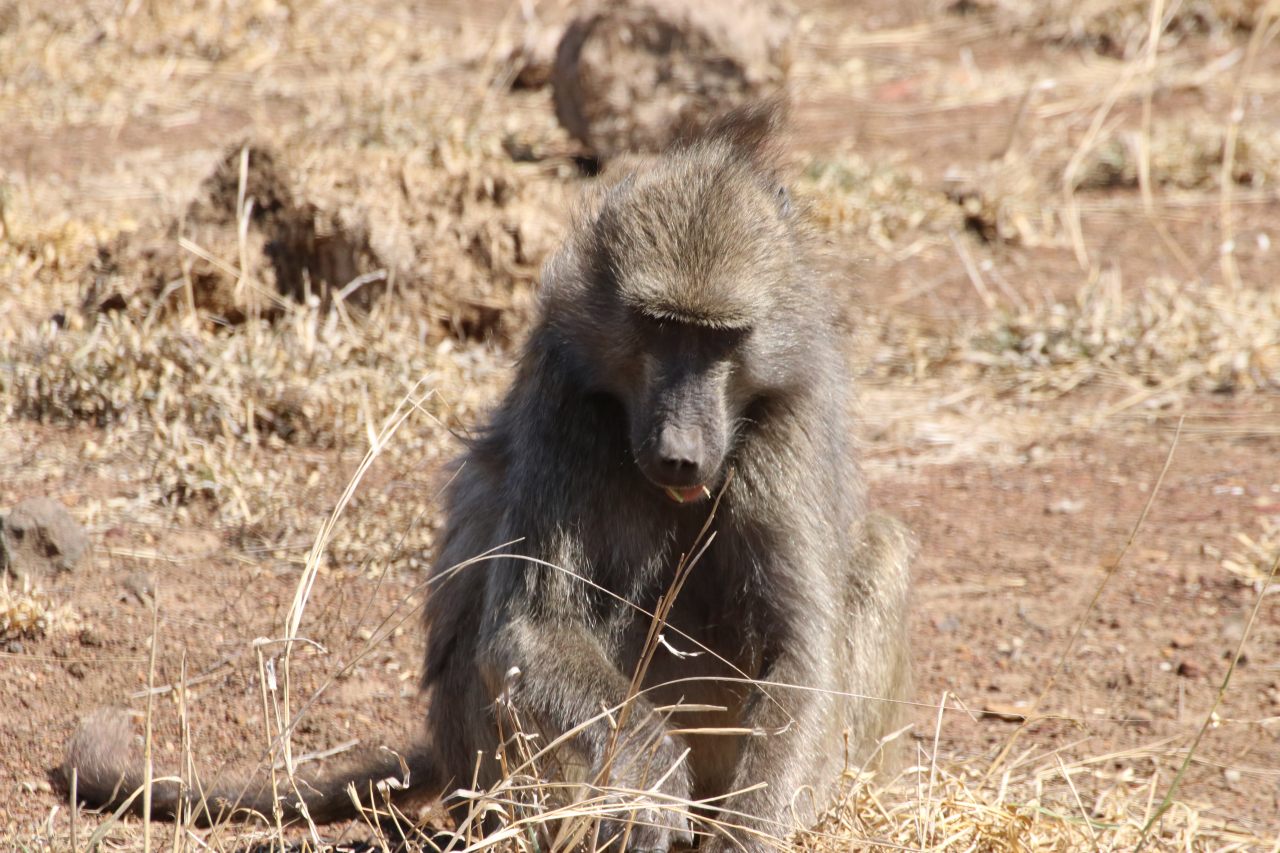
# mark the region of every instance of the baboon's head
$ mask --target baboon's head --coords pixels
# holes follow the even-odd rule
[[[678,503],[695,502],[723,480],[734,445],[761,401],[804,383],[806,336],[822,334],[813,323],[812,288],[801,286],[806,275],[789,197],[777,178],[769,143],[777,112],[766,106],[733,113],[702,136],[655,159],[616,161],[561,253],[549,264],[545,277],[548,319],[590,390],[608,394],[625,408],[633,458],[647,479]]]

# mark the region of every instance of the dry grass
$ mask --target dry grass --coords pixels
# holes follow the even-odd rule
[[[86,421],[104,429],[86,451],[104,460],[126,448],[146,461],[147,471],[143,500],[176,511],[175,520],[187,517],[183,510],[194,503],[212,508],[215,523],[240,530],[248,543],[291,541],[313,529],[315,512],[296,498],[321,485],[328,457],[308,450],[361,448],[409,390],[423,383],[441,392],[422,403],[427,414],[452,428],[474,424],[504,373],[484,345],[424,340],[417,324],[344,320],[338,312],[299,308],[277,322],[252,321],[233,329],[206,330],[184,322],[148,328],[121,314],[100,319],[89,329],[59,331],[47,325],[15,347],[16,369],[0,381],[8,416],[54,422]],[[333,545],[333,560],[369,563],[374,571],[392,562],[410,564],[431,542],[431,524],[418,524],[428,505],[382,489],[361,499],[359,518]],[[440,461],[447,449],[436,435],[403,440],[383,463],[394,470]],[[272,464],[279,458],[294,458],[294,464]]]
[[[1230,289],[1167,279],[1153,280],[1135,295],[1124,295],[1117,276],[1111,274],[1083,287],[1074,301],[1017,313],[1003,312],[951,335],[927,335],[889,317],[878,325],[881,349],[906,354],[906,358],[876,360],[889,376],[900,375],[919,381],[940,377],[980,380],[1022,400],[1053,399],[1098,381],[1119,382],[1131,389],[1136,404],[1169,392],[1273,392],[1280,388],[1280,298],[1274,291]]]
[[[277,453],[308,448],[352,449],[364,445],[407,392],[421,383],[439,392],[425,403],[427,413],[454,430],[475,423],[508,374],[489,346],[441,340],[414,322],[398,321],[390,311],[361,319],[314,307],[293,309],[277,321],[253,320],[232,328],[205,329],[195,321],[149,325],[118,313],[60,330],[49,323],[14,343],[12,371],[0,377],[6,416],[53,422],[87,422],[106,430],[91,453],[103,456],[145,435],[151,499],[177,508],[197,500],[213,506],[219,524],[249,528],[268,541],[297,537],[313,522],[289,499],[319,476],[317,465],[275,466],[264,463]],[[945,334],[892,314],[876,319],[863,357],[878,380],[981,384],[1024,403],[1057,398],[1096,382],[1121,383],[1131,391],[1114,411],[1195,391],[1243,393],[1280,390],[1280,296],[1271,291],[1206,289],[1169,280],[1152,281],[1135,299],[1123,296],[1115,277],[1103,277],[1072,302],[1014,314],[997,313],[986,322]],[[383,521],[337,549],[339,560],[380,550],[427,508],[384,497],[366,510]],[[397,445],[388,463],[396,469],[440,459],[445,448],[412,439]],[[406,554],[431,543],[421,536],[406,545]]]
[[[1237,531],[1235,537],[1239,550],[1231,553],[1222,560],[1222,567],[1239,578],[1241,582],[1263,590],[1268,580],[1268,571],[1275,554],[1280,553],[1280,512],[1273,516],[1264,516],[1259,521],[1259,529],[1251,532]]]
[[[1092,49],[1126,58],[1135,57],[1142,49],[1148,33],[1152,5],[1146,0],[1087,0],[1080,2],[1056,0],[967,0],[954,5],[961,9],[972,8],[994,13],[1010,33],[1034,33],[1036,37],[1064,44],[1087,46]],[[1162,4],[1164,39],[1171,44],[1190,36],[1217,38],[1253,28],[1261,19],[1267,0],[1186,0]]]
[[[1087,762],[1067,766],[1047,756],[992,784],[984,780],[980,769],[924,767],[912,772],[899,789],[883,789],[848,779],[846,792],[816,828],[818,832],[800,835],[800,849],[823,851],[847,850],[851,839],[862,841],[866,850],[988,851],[998,853],[1075,850],[1133,850],[1146,834],[1151,850],[1215,850],[1250,849],[1261,840],[1205,822],[1193,807],[1179,806],[1166,815],[1155,833],[1144,833],[1151,792],[1159,786],[1158,778],[1130,774],[1111,777],[1085,813],[1072,790],[1071,775],[1090,773]],[[1138,751],[1123,757],[1126,761],[1138,763],[1143,757]],[[1011,792],[1032,792],[1025,798]]]
[[[1145,167],[1151,183],[1158,186],[1189,190],[1219,189],[1227,130],[1221,125],[1165,119],[1150,127]],[[1082,189],[1098,189],[1110,187],[1138,187],[1143,166],[1143,143],[1140,132],[1130,129],[1115,132],[1093,149],[1082,168],[1078,186]],[[1280,128],[1252,126],[1241,130],[1235,139],[1231,170],[1232,181],[1244,188],[1273,189],[1280,177]]]
[[[963,226],[962,211],[939,190],[928,187],[919,174],[895,164],[870,161],[851,151],[840,155],[807,163],[797,187],[800,197],[807,202],[810,220],[824,232],[869,239],[882,251],[901,250],[909,241],[957,230]]]
[[[56,606],[48,595],[38,588],[33,588],[26,579],[19,588],[13,588],[11,579],[6,576],[0,579],[0,642],[7,642],[43,636],[54,630],[63,629],[75,623],[75,613],[68,608]]]

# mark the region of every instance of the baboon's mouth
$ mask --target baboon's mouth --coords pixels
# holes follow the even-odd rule
[[[696,502],[706,497],[710,497],[710,492],[706,485],[694,485],[696,486],[678,488],[664,485],[663,489],[667,496],[677,503],[682,504]]]

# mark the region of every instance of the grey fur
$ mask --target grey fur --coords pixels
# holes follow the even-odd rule
[[[780,184],[772,151],[778,112],[765,106],[743,109],[657,159],[618,159],[584,206],[571,236],[545,269],[543,310],[508,394],[458,467],[447,497],[448,520],[425,613],[427,640],[423,685],[430,697],[425,748],[413,755],[414,781],[435,796],[471,782],[479,752],[481,786],[501,777],[494,747],[516,718],[542,735],[535,746],[582,727],[562,752],[595,783],[645,790],[666,773],[660,794],[701,798],[753,787],[726,804],[744,830],[702,845],[763,847],[815,813],[792,805],[801,787],[825,791],[847,761],[865,762],[894,724],[909,685],[904,622],[911,538],[895,521],[868,514],[852,435],[850,378],[826,289],[809,263],[809,240]],[[708,519],[710,500],[676,502],[701,485],[720,496],[711,541],[678,593],[658,647],[627,713],[589,722],[627,700],[651,621],[619,598],[653,613]],[[676,810],[650,808],[627,830],[629,850],[660,850],[691,839],[689,821]],[[94,771],[94,794],[114,786],[122,762],[82,761],[74,743],[67,765]],[[681,702],[725,708],[666,716],[657,709]],[[753,735],[680,734],[676,728],[734,727]],[[452,569],[507,542],[503,556]],[[79,750],[90,758],[108,753],[89,736]],[[621,823],[604,823],[601,840],[625,830]]]

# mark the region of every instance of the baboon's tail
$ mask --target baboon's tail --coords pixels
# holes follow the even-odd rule
[[[280,773],[277,778],[278,801],[285,819],[302,819],[304,812],[315,822],[328,822],[357,816],[358,809],[349,792],[351,787],[365,805],[386,803],[379,784],[390,779],[385,789],[394,802],[409,795],[426,796],[440,795],[448,782],[422,746],[401,755],[388,750],[370,751],[357,763],[342,770],[315,775],[296,774],[292,780]],[[120,709],[101,709],[86,716],[69,742],[60,774],[69,790],[74,773],[77,800],[93,807],[117,808],[132,798],[131,809],[136,812],[143,808],[144,764],[135,747],[129,713]],[[180,814],[203,826],[254,812],[270,818],[278,802],[266,773],[254,777],[220,781],[210,789],[189,789],[175,781],[152,781],[151,816],[173,820]],[[164,775],[156,771],[154,780]]]

